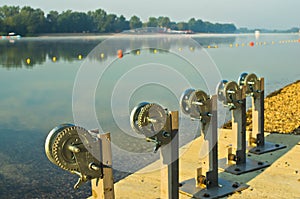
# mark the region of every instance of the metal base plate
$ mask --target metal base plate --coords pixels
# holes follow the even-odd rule
[[[182,185],[180,188],[180,193],[187,195],[193,198],[200,199],[211,199],[223,197],[248,188],[249,186],[247,185],[230,182],[226,180],[220,178],[218,179],[219,183],[219,187],[212,187],[208,189],[204,188],[196,187],[195,179],[190,179],[185,181],[180,184]]]
[[[249,172],[257,170],[270,166],[270,164],[268,163],[263,162],[250,159],[247,158],[246,161],[246,163],[238,164],[240,165],[235,164],[229,165],[228,166],[224,171],[232,174],[238,175]]]
[[[285,145],[279,144],[268,142],[264,142],[266,143],[262,146],[258,146],[253,148],[248,151],[251,153],[256,154],[258,155],[270,152],[282,149],[288,147]]]

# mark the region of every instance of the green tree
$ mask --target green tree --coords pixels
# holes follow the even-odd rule
[[[180,22],[178,23],[177,24],[177,29],[180,30],[188,30],[189,28],[189,27],[188,23],[184,22]]]
[[[107,15],[104,25],[105,31],[106,32],[116,32],[116,30],[117,16],[114,14],[111,14]]]
[[[147,24],[147,27],[157,27],[158,26],[158,22],[157,18],[153,17],[149,17]]]
[[[99,32],[101,33],[106,32],[106,28],[105,26],[107,15],[107,14],[104,10],[100,9],[96,9],[98,10],[92,12],[88,12],[88,14],[91,18],[91,19],[93,22],[93,30],[91,31],[95,32]]]
[[[138,17],[134,15],[135,16],[133,16],[130,18],[129,23],[130,29],[132,29],[141,28],[143,24],[142,23],[139,17]]]
[[[89,17],[86,13],[80,12],[72,12],[71,10],[67,10],[58,16],[57,22],[58,30],[61,32],[69,33],[73,33],[90,32],[92,29],[93,22],[91,17]]]
[[[169,17],[164,17],[160,16],[158,19],[158,26],[160,27],[164,27],[169,28],[170,26],[171,21],[170,21]]]
[[[1,28],[1,32],[7,33],[9,32],[16,31],[17,24],[17,20],[16,20],[18,15],[20,11],[20,10],[19,6],[5,6],[7,5],[0,7],[0,18],[2,22]]]
[[[57,22],[59,15],[60,14],[56,11],[50,11],[48,15],[47,13],[46,19],[47,27],[47,32],[56,32],[57,30]]]
[[[118,16],[115,27],[116,32],[120,32],[126,30],[128,30],[130,28],[129,25],[129,21],[125,20],[127,19],[122,15],[119,17]]]
[[[45,23],[46,21],[44,16],[44,12],[40,9],[34,9],[30,7],[26,6],[21,9],[18,20],[19,19],[20,22],[19,22],[22,27],[26,26],[26,34],[30,34],[39,33],[45,32]]]

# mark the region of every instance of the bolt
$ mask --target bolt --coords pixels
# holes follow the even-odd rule
[[[71,152],[75,153],[79,153],[80,152],[80,148],[77,147],[72,145],[69,145],[68,148]]]
[[[158,121],[156,119],[148,118],[147,119],[148,121],[152,123],[156,123]]]
[[[199,106],[205,105],[201,102],[198,102],[196,101],[191,103],[194,105],[201,105]]]
[[[95,171],[99,171],[101,168],[94,163],[90,163],[89,167],[90,169]]]
[[[165,138],[170,137],[170,133],[166,132],[163,132],[163,137]]]

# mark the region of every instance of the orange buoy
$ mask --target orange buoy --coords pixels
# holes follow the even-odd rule
[[[300,39],[298,41],[300,44]]]
[[[123,52],[120,48],[117,52],[118,59],[119,57],[121,59],[123,56]]]
[[[254,42],[250,42],[249,45],[251,47],[253,47],[255,45]]]

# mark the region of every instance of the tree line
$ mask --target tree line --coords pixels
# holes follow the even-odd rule
[[[0,34],[7,34],[10,32],[15,32],[21,35],[32,35],[46,33],[118,33],[126,30],[147,27],[158,27],[169,28],[173,30],[190,30],[196,33],[233,33],[237,30],[234,24],[225,24],[206,22],[200,19],[191,18],[188,22],[177,22],[171,21],[169,17],[162,16],[158,17],[149,17],[147,22],[142,22],[139,17],[134,15],[128,20],[122,15],[118,16],[115,14],[111,14],[102,9],[98,9],[94,11],[80,12],[70,10],[64,11],[60,13],[56,11],[50,11],[47,15],[39,8],[35,9],[28,6],[21,7],[17,6],[9,6],[5,5],[0,8]]]

